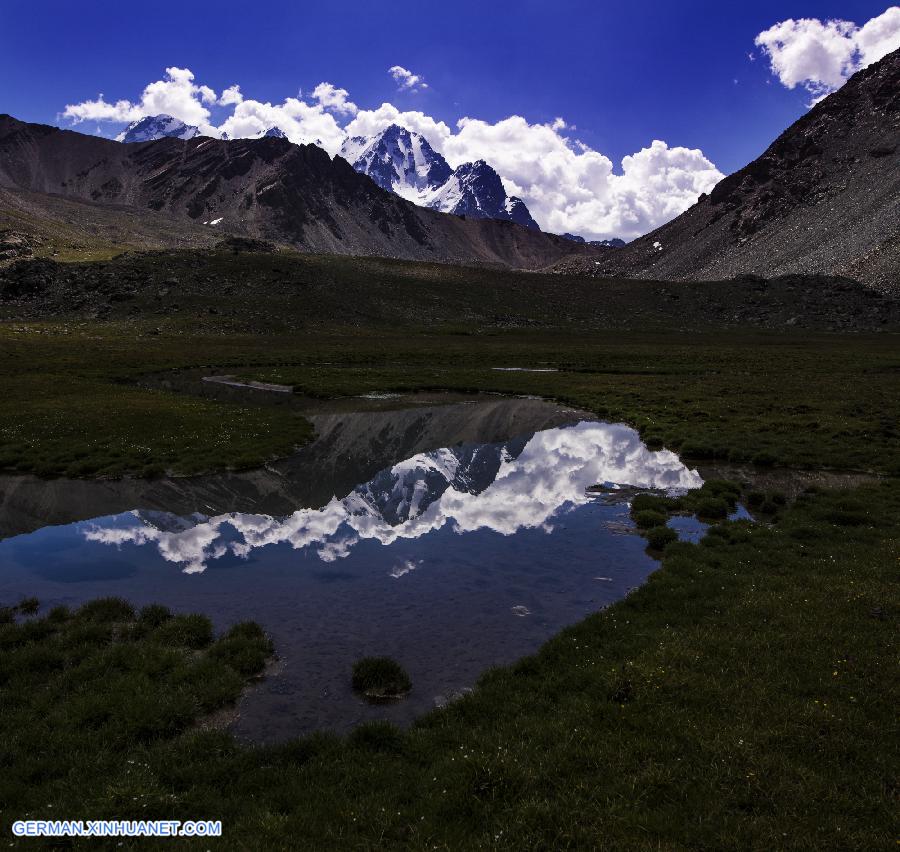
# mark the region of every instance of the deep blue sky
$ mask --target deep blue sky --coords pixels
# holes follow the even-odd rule
[[[562,116],[579,129],[575,135],[616,161],[659,137],[671,144],[701,148],[724,172],[733,171],[761,152],[782,129],[804,112],[809,95],[800,89],[789,92],[770,78],[765,60],[748,61],[755,34],[788,17],[838,17],[861,22],[884,11],[888,2],[807,2],[790,0],[743,2],[551,2],[543,1],[412,3],[237,2],[150,4],[0,0],[0,110],[27,120],[54,123],[63,106],[105,93],[107,100],[138,97],[145,83],[161,78],[166,65],[193,69],[198,81],[218,90],[237,82],[246,96],[275,102],[324,80],[346,88],[359,107],[371,108],[387,99],[401,108],[418,108],[451,124],[463,114],[492,121],[517,113],[536,123]],[[425,76],[431,89],[416,95],[398,93],[385,69],[397,63]]]

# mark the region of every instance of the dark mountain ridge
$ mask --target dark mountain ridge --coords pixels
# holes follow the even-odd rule
[[[117,205],[162,213],[198,225],[290,245],[304,251],[372,255],[447,262],[484,262],[531,269],[542,268],[574,253],[594,254],[598,251],[509,222],[471,219],[424,209],[383,190],[339,157],[332,158],[316,145],[295,145],[282,138],[219,140],[202,137],[185,140],[169,138],[128,145],[53,127],[21,122],[7,115],[0,115],[0,189],[37,193],[105,206]]]

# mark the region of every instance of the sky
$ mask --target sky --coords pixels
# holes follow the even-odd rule
[[[188,2],[177,5],[0,0],[0,110],[22,119],[113,137],[136,115],[167,111],[213,135],[250,136],[276,123],[296,142],[319,141],[334,155],[347,133],[373,133],[394,121],[424,134],[452,165],[483,157],[498,170],[509,193],[522,196],[544,230],[578,233],[589,238],[636,237],[680,213],[721,178],[758,156],[778,134],[854,71],[900,45],[900,7],[886,2],[803,2],[759,0],[751,3],[496,0],[434,3],[308,2]]]

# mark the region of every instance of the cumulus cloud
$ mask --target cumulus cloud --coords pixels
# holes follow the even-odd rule
[[[630,240],[660,225],[684,211],[724,176],[700,150],[670,146],[659,139],[637,153],[624,157],[617,173],[610,158],[563,134],[566,124],[559,118],[551,124],[532,124],[519,115],[493,123],[465,117],[458,122],[458,131],[443,142],[443,152],[452,165],[484,158],[499,172],[509,193],[523,198],[544,230],[577,233],[589,238],[619,237]]]
[[[376,541],[385,546],[404,540],[416,540],[447,526],[460,535],[486,529],[509,536],[523,529],[550,529],[550,521],[591,499],[585,489],[599,482],[658,489],[685,489],[699,487],[703,481],[696,471],[688,469],[672,451],[649,451],[635,430],[622,424],[583,422],[576,425],[535,433],[518,456],[502,455],[494,479],[479,493],[468,492],[454,484],[460,460],[451,448],[421,454],[396,465],[341,499],[334,498],[321,509],[302,509],[285,518],[235,513],[206,518],[192,526],[166,530],[141,521],[125,528],[94,526],[84,531],[86,540],[113,545],[153,545],[164,560],[181,565],[186,573],[201,573],[209,562],[231,554],[245,559],[257,548],[280,545],[313,552],[325,563],[347,558],[361,541]],[[394,567],[389,576],[397,579],[422,566],[422,560],[407,560]],[[398,508],[394,501],[398,494],[410,496]],[[389,488],[382,481],[390,473]]]
[[[396,65],[387,70],[397,84],[399,89],[402,91],[416,92],[429,88],[422,75],[417,75],[400,65]]]
[[[607,157],[574,137],[575,128],[559,116],[547,123],[531,123],[523,116],[512,116],[493,123],[466,116],[452,126],[419,110],[402,110],[387,101],[374,109],[361,109],[351,101],[348,91],[329,82],[321,82],[306,96],[287,97],[282,103],[263,102],[245,95],[237,84],[228,87],[217,97],[214,89],[197,84],[190,69],[167,68],[165,79],[147,85],[138,101],[107,102],[103,97],[67,106],[62,116],[76,123],[89,119],[101,122],[127,122],[163,112],[200,127],[201,133],[214,137],[243,138],[259,136],[272,127],[279,127],[293,143],[316,143],[334,156],[348,136],[370,136],[395,123],[420,134],[454,166],[483,158],[498,171],[508,193],[523,198],[543,230],[577,233],[589,239],[620,238],[631,239],[657,227],[687,209],[701,193],[709,191],[723,176],[700,150],[675,147],[658,140],[622,160],[618,167]],[[886,29],[882,21],[879,27],[861,28],[860,42],[872,56],[884,47]],[[423,78],[399,66],[390,69],[403,90],[425,87]]]
[[[97,99],[65,106],[62,116],[76,123],[87,120],[118,122],[131,122],[149,115],[168,114],[190,124],[198,125],[204,131],[209,129],[210,107],[218,101],[214,90],[207,86],[194,84],[194,75],[190,70],[174,67],[165,68],[165,78],[148,84],[144,89],[139,101],[119,100],[113,103],[107,102],[101,93]]]
[[[227,134],[228,138],[244,138],[258,136],[274,126],[280,128],[291,142],[298,144],[316,143],[333,155],[339,150],[346,134],[332,113],[327,111],[321,102],[310,104],[303,100],[291,97],[279,105],[246,98],[236,105],[231,115],[215,129],[214,135]]]
[[[330,83],[322,82],[315,87],[312,93],[313,98],[325,109],[339,114],[354,115],[358,112],[358,107],[348,99],[350,95],[346,89],[336,87]]]
[[[360,110],[345,129],[349,136],[369,136],[377,133],[393,124],[397,124],[426,137],[435,150],[441,151],[445,142],[452,135],[452,130],[445,122],[437,120],[420,111],[402,111],[390,103],[384,103],[375,110]]]
[[[790,89],[801,86],[811,93],[814,98],[820,98],[839,88],[848,77],[900,47],[900,7],[892,6],[880,15],[871,19],[861,26],[846,20],[788,19],[774,25],[757,36],[755,42],[769,59],[771,71],[783,85]]]
[[[225,106],[239,104],[244,100],[239,85],[234,85],[225,89],[219,99],[219,104]]]
[[[543,230],[576,233],[591,239],[618,237],[628,240],[650,231],[687,209],[703,192],[708,192],[724,176],[700,150],[670,146],[659,140],[622,160],[619,173],[609,158],[567,134],[573,128],[560,117],[548,124],[533,124],[517,115],[492,123],[468,117],[458,120],[456,130],[420,111],[403,111],[386,102],[375,110],[360,110],[345,129],[350,136],[370,136],[395,123],[419,133],[454,166],[484,158],[499,172],[508,193],[523,198]]]

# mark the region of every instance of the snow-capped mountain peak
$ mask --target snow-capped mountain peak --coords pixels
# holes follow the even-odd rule
[[[499,174],[483,159],[472,163],[464,163],[455,170],[443,186],[433,193],[426,201],[427,206],[446,212],[476,218],[507,219],[530,228],[540,230],[523,201],[515,196],[508,197]]]
[[[372,137],[351,137],[342,145],[341,154],[357,171],[368,174],[380,187],[420,204],[423,195],[441,186],[451,174],[451,170],[445,159],[435,151],[424,137],[397,125],[392,125]]]
[[[273,126],[261,133],[261,138],[275,138],[286,139],[287,136],[283,130],[277,126]]]
[[[530,228],[539,229],[523,201],[515,197],[508,197],[499,176],[485,160],[462,164],[454,171],[440,153],[435,151],[424,136],[395,124],[370,137],[358,136],[347,139],[340,154],[358,171],[368,175],[381,187],[417,204],[441,211],[476,218],[490,218],[510,220]]]
[[[200,132],[197,126],[189,125],[178,119],[166,114],[160,114],[153,116],[146,116],[132,123],[117,137],[117,141],[128,143],[146,142],[168,137],[187,140],[198,136]]]

